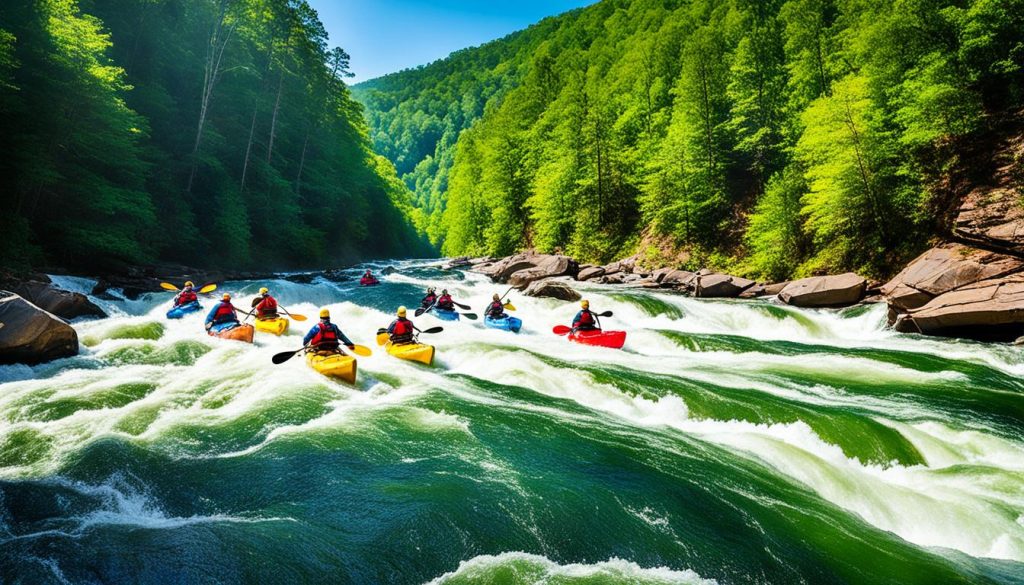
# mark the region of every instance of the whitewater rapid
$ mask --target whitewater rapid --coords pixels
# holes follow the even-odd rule
[[[254,500],[195,511],[183,500],[172,512],[150,486],[145,462],[123,470],[71,474],[98,450],[128,448],[139,457],[216,468],[333,449],[367,449],[359,459],[402,468],[455,460],[469,472],[436,471],[492,496],[522,537],[490,547],[466,535],[468,550],[479,550],[421,581],[466,582],[512,567],[530,583],[567,579],[680,583],[735,582],[665,552],[655,564],[617,554],[573,560],[546,526],[545,513],[561,496],[538,483],[537,470],[504,449],[514,439],[494,437],[487,416],[553,422],[588,441],[632,443],[649,465],[671,476],[678,465],[716,465],[724,476],[706,478],[724,490],[719,499],[768,525],[791,507],[844,534],[876,529],[970,575],[1010,582],[1024,578],[1024,359],[1015,347],[898,335],[884,327],[884,305],[842,310],[802,310],[762,301],[710,301],[628,289],[577,284],[597,311],[613,310],[604,327],[629,331],[624,351],[578,346],[550,333],[552,326],[569,322],[577,305],[510,294],[525,327],[519,335],[484,328],[480,321],[442,322],[428,315],[415,320],[420,327],[443,325],[445,332],[420,339],[438,346],[434,368],[394,359],[375,346],[374,333],[389,322],[397,304],[413,305],[426,285],[441,285],[480,314],[492,293],[507,290],[478,275],[443,272],[422,263],[405,263],[376,290],[320,280],[308,286],[285,281],[223,283],[242,305],[265,283],[289,311],[314,317],[280,338],[258,334],[255,346],[208,338],[202,331],[202,315],[167,321],[167,295],[149,295],[139,300],[97,300],[112,317],[74,323],[83,345],[80,356],[40,366],[0,366],[0,475],[6,487],[37,483],[79,504],[53,520],[22,529],[10,520],[0,526],[0,544],[46,538],[84,539],[116,525],[164,532],[216,524],[283,525],[307,522],[303,512]],[[359,379],[351,386],[323,378],[298,359],[273,366],[272,354],[301,347],[301,336],[323,306],[351,339],[375,349],[373,357],[359,359]],[[664,486],[651,488],[651,503],[621,502],[615,516],[666,547],[691,546]],[[88,292],[91,281],[57,276],[58,286]],[[539,421],[522,430],[540,442],[552,433]],[[65,575],[72,560],[38,557]],[[554,453],[570,439],[562,437],[547,446]],[[398,428],[410,441],[389,441]],[[467,527],[449,519],[454,535]]]

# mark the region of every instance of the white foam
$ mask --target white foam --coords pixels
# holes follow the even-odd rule
[[[461,562],[456,570],[428,582],[433,585],[442,585],[452,579],[469,580],[486,578],[493,570],[508,566],[527,566],[527,570],[513,572],[518,579],[512,583],[531,583],[540,584],[571,579],[605,579],[612,583],[620,581],[634,584],[699,585],[717,585],[716,581],[703,578],[690,569],[678,570],[665,567],[655,567],[645,568],[633,562],[616,558],[592,564],[579,563],[559,564],[543,556],[522,552],[507,552],[497,555],[482,555]]]

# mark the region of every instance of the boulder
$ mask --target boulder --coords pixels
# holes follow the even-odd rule
[[[22,363],[31,365],[78,354],[78,341],[77,334],[71,326],[54,315],[43,310],[15,294],[5,291],[0,291],[0,364]]]
[[[491,277],[495,282],[506,282],[511,275],[517,271],[535,267],[536,263],[531,256],[524,254],[519,254],[501,259],[490,265],[481,265],[473,270]]]
[[[588,266],[581,266],[577,278],[580,281],[587,281],[604,276],[606,272],[604,267],[587,265]]]
[[[747,289],[753,286],[755,282],[750,280],[723,274],[710,274],[696,279],[696,296],[707,298],[734,298]]]
[[[744,299],[755,298],[765,296],[765,286],[762,284],[755,284],[741,293],[738,298],[746,298]]]
[[[853,273],[847,273],[839,275],[812,277],[794,281],[788,284],[778,295],[779,299],[788,304],[803,307],[825,307],[846,306],[855,304],[861,300],[865,293],[867,283],[865,279]]]
[[[911,310],[897,318],[895,325],[897,331],[922,333],[934,335],[958,336],[989,340],[1012,340],[1024,334],[1024,275],[1019,274],[1002,278],[986,280],[968,285],[938,296],[920,308]]]
[[[1024,207],[1020,203],[1022,194],[1021,173],[1024,168],[1024,134],[1014,131],[1011,138],[1002,144],[993,145],[995,151],[991,157],[992,168],[986,172],[986,180],[975,186],[964,198],[958,210],[953,230],[960,240],[1011,253],[1024,253]]]
[[[544,297],[553,298],[565,301],[577,301],[581,299],[581,295],[567,284],[556,280],[546,279],[532,282],[526,289],[523,294],[533,297]]]
[[[945,244],[929,250],[918,257],[880,289],[891,306],[903,311],[919,308],[937,296],[970,284],[992,278],[998,278],[1024,270],[1024,261],[1010,256],[982,251],[956,244]]]
[[[332,282],[347,282],[351,278],[343,271],[345,270],[339,268],[337,269],[328,269],[323,272],[322,275],[323,278]]]
[[[569,276],[576,277],[579,271],[578,264],[570,257],[558,255],[543,255],[534,257],[534,266],[513,272],[507,277],[508,284],[518,288],[522,288],[535,281],[547,278],[561,276]]]
[[[385,276],[393,274],[397,272],[397,269],[393,266],[387,266],[381,270],[380,274]]]
[[[29,302],[46,311],[64,319],[72,319],[80,317],[97,317],[102,318],[107,316],[103,310],[92,302],[84,294],[62,290],[47,283],[33,281],[20,283],[11,291]]]
[[[777,295],[783,291],[790,283],[789,281],[783,281],[785,282],[773,283],[764,285],[763,296],[773,296]]]
[[[692,272],[683,270],[673,270],[662,277],[660,282],[663,286],[692,289],[696,283],[696,274]]]
[[[295,283],[302,284],[312,284],[319,275],[316,273],[303,273],[297,274],[287,275],[283,277],[284,280]]]

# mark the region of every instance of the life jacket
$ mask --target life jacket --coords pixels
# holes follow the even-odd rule
[[[317,324],[317,332],[311,340],[309,345],[318,351],[326,351],[337,350],[340,345],[339,338],[332,324],[328,322],[322,321]]]
[[[214,314],[212,322],[215,324],[237,321],[237,317],[235,313],[235,309],[230,301],[223,301],[218,305]]]
[[[271,296],[267,294],[259,303],[256,307],[257,315],[258,318],[272,318],[277,317],[278,313],[277,311],[278,305],[276,300]]]
[[[176,302],[176,306],[179,306],[198,301],[198,296],[194,290],[183,290],[178,294]]]
[[[491,317],[496,319],[501,318],[504,314],[504,305],[499,301],[492,301],[487,310],[487,314]]]
[[[412,340],[414,332],[413,323],[407,319],[400,318],[395,320],[389,328],[390,338],[392,342],[402,343],[407,342]]]
[[[433,294],[427,294],[423,299],[420,304],[424,307],[428,307],[434,304],[437,298],[437,296]]]
[[[579,317],[577,321],[573,323],[573,328],[591,329],[596,327],[596,320],[592,312],[588,308],[580,311]]]
[[[452,297],[449,295],[443,295],[438,298],[437,305],[440,308],[447,310],[454,310],[454,303]]]

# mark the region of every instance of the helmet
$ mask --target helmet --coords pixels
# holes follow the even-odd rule
[[[434,287],[428,287],[428,293],[432,293],[436,291],[436,288]]]
[[[264,295],[269,293],[269,289],[266,287],[261,287],[259,290],[259,294]]]
[[[498,294],[496,293],[494,293],[492,299],[495,301],[500,301],[500,298]]]
[[[231,295],[228,293],[224,293],[222,296],[222,300],[227,301],[231,300]]]
[[[397,310],[397,316],[400,317],[405,317],[407,313],[407,310],[405,306],[400,306]]]
[[[319,313],[319,318],[324,319],[330,318],[330,313],[329,309],[325,308],[322,308]]]
[[[448,294],[448,290],[447,289],[443,289],[442,292],[442,294],[446,295]]]
[[[581,305],[582,308],[585,309],[589,309],[589,307],[590,305],[588,300],[582,300]]]
[[[191,281],[186,281],[184,285],[186,287],[193,287],[194,285],[195,284]]]

